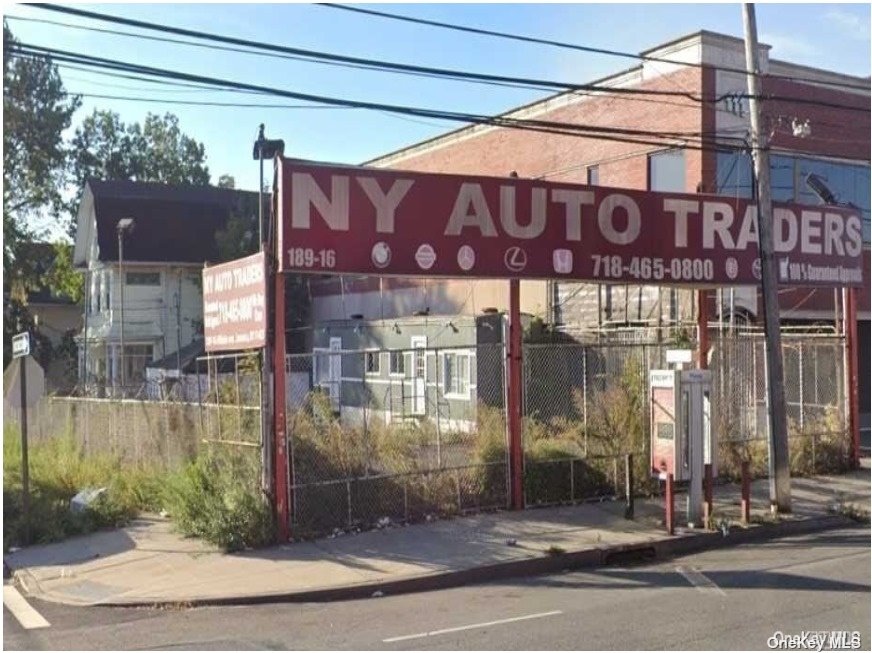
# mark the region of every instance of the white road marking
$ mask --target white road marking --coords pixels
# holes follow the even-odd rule
[[[385,643],[389,643],[445,634],[509,623],[541,618],[563,614],[561,610],[558,610],[549,612],[539,613],[486,622],[443,629],[410,635],[389,638],[382,640]]]
[[[699,591],[703,593],[714,593],[722,596],[726,596],[725,592],[710,579],[701,572],[695,567],[686,568],[678,565],[675,569],[677,573],[681,574],[685,579]]]
[[[14,586],[8,585],[3,585],[3,602],[6,607],[19,622],[23,628],[28,629],[44,628],[50,626],[49,622],[32,607],[24,598]]]

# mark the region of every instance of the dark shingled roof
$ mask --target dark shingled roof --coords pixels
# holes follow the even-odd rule
[[[220,260],[214,236],[215,232],[223,228],[231,214],[254,216],[256,221],[258,195],[254,192],[205,186],[185,186],[127,181],[108,181],[88,180],[88,184],[94,198],[100,261],[114,261],[118,259],[117,223],[123,218],[131,217],[135,220],[134,231],[126,235],[124,241],[124,259],[130,261],[197,263]]]

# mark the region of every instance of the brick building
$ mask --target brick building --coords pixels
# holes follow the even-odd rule
[[[508,112],[504,116],[657,132],[700,134],[702,147],[687,147],[691,141],[676,138],[659,146],[478,125],[462,128],[368,161],[364,165],[428,172],[506,176],[513,170],[521,177],[659,191],[693,192],[752,197],[752,163],[747,151],[718,152],[711,146],[742,143],[750,128],[747,102],[730,95],[746,93],[744,40],[704,30],[645,51],[639,65],[594,82],[605,87],[685,92],[698,97],[719,98],[717,104],[677,96],[621,95],[592,92],[563,92]],[[859,295],[860,357],[868,377],[869,344],[870,80],[773,59],[768,45],[760,45],[763,94],[815,100],[827,105],[769,100],[761,104],[770,137],[773,199],[808,204],[823,204],[820,183],[816,192],[808,179],[821,180],[829,201],[852,204],[862,210],[866,286]],[[687,289],[648,286],[529,281],[521,285],[522,310],[568,330],[695,324],[697,292]],[[312,280],[313,316],[315,322],[361,315],[366,319],[393,318],[424,311],[430,314],[476,314],[486,307],[507,308],[508,284],[502,281],[367,278]],[[841,303],[838,291],[781,287],[780,299],[783,322],[833,324]],[[760,321],[759,293],[753,286],[709,292],[708,314],[711,322]],[[861,412],[868,413],[869,392],[864,391]]]

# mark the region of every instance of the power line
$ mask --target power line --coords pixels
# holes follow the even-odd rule
[[[553,90],[595,91],[611,94],[645,95],[675,97],[686,97],[697,102],[717,103],[728,97],[748,99],[750,95],[739,93],[729,93],[722,96],[707,99],[688,92],[604,86],[595,84],[576,84],[557,81],[484,74],[376,60],[301,49],[267,43],[260,43],[245,39],[131,19],[84,10],[68,6],[45,3],[34,3],[33,7],[129,26],[262,50],[360,66],[386,71],[411,73],[492,84],[518,84]],[[833,108],[868,112],[868,108],[850,106],[818,100],[770,95],[761,95],[758,99],[785,101]]]
[[[443,77],[456,80],[528,86],[541,90],[585,90],[632,94],[682,96],[698,101],[702,100],[689,93],[672,91],[614,88],[589,84],[575,84],[561,81],[514,77],[454,70],[384,61],[295,48],[268,43],[260,43],[245,39],[126,18],[79,9],[74,7],[44,3],[35,3],[30,6],[102,21],[233,45],[285,55],[292,55],[296,58],[316,59],[320,62],[331,62],[390,72],[403,72],[417,75]],[[106,30],[100,31],[155,40],[156,37]],[[214,49],[227,49],[184,41],[170,40],[174,42]],[[259,54],[249,49],[241,52]],[[163,42],[169,39],[160,38]]]
[[[595,127],[550,121],[521,120],[503,116],[489,116],[366,102],[312,95],[253,85],[127,63],[38,46],[16,43],[8,48],[13,55],[46,57],[63,62],[79,63],[91,67],[104,67],[163,78],[178,79],[268,95],[276,95],[311,102],[353,108],[369,109],[389,113],[524,130],[552,134],[648,145],[660,148],[681,147],[688,150],[722,152],[734,152],[747,147],[742,138],[718,136],[719,142],[698,142],[706,134],[649,132],[612,128]],[[726,144],[724,140],[735,140],[735,145]],[[662,140],[648,140],[643,136],[650,136]]]
[[[318,3],[320,6],[372,16],[457,31],[567,49],[584,52],[645,61],[698,68],[707,68],[744,75],[750,74],[767,78],[798,82],[807,82],[842,88],[869,91],[869,84],[862,85],[839,82],[831,82],[808,78],[758,73],[750,73],[743,69],[692,62],[679,61],[646,55],[606,49],[522,35],[411,17],[392,13],[333,3]]]
[[[481,124],[596,138],[653,145],[659,147],[664,147],[681,145],[690,149],[701,149],[700,145],[694,145],[691,141],[699,138],[700,134],[688,133],[667,133],[573,124],[550,121],[514,119],[506,116],[491,116],[360,101],[314,95],[243,83],[116,61],[52,48],[16,43],[8,49],[18,55],[46,57],[63,62],[74,63],[148,75],[247,90],[317,103],[385,111],[421,117],[439,118],[459,122]],[[676,140],[684,143],[667,142]]]
[[[248,48],[222,46],[194,41],[149,35],[119,30],[115,30],[42,19],[7,16],[11,20],[27,21],[87,31],[134,38],[151,41],[183,45],[207,49],[245,54],[347,68],[368,70],[408,75],[417,77],[446,78],[473,83],[540,91],[544,88],[561,88],[516,82],[489,80],[480,80],[457,78],[441,74],[395,69],[389,67],[400,64],[381,65],[334,60],[329,53],[318,53],[294,55],[260,51]],[[298,50],[304,54],[310,51]]]
[[[101,99],[108,99],[124,101],[134,101],[193,106],[206,106],[242,108],[277,109],[353,109],[353,107],[330,106],[307,104],[296,105],[288,104],[240,103],[212,101],[180,100],[168,98],[140,97],[105,94],[99,94],[71,91],[67,91],[65,95]]]
[[[139,75],[124,74],[119,72],[112,72],[104,70],[98,70],[84,66],[80,66],[64,62],[57,62],[58,68],[81,71],[114,78],[129,79],[157,85],[163,85],[188,88],[195,90],[209,91],[214,92],[226,92],[252,94],[260,94],[248,90],[232,89],[217,89],[212,85],[193,84],[163,79],[153,79]]]

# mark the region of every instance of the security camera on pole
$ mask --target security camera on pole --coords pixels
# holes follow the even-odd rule
[[[754,5],[746,2],[743,6],[748,89],[750,112],[752,150],[757,182],[758,227],[767,368],[768,374],[769,442],[769,468],[770,502],[773,512],[791,512],[789,459],[785,409],[778,295],[778,280],[773,252],[772,209],[770,181],[770,169],[768,145],[761,126],[761,111],[758,99],[761,93],[757,32]]]

